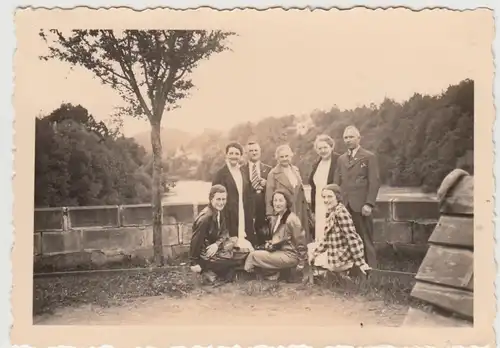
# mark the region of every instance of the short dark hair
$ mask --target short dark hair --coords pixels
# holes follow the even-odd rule
[[[272,205],[274,197],[276,194],[280,194],[284,196],[286,203],[288,211],[289,210],[291,209],[293,204],[292,199],[292,198],[288,192],[284,190],[278,189],[274,191],[271,197],[271,206],[274,206]]]
[[[211,200],[212,200],[216,193],[227,193],[227,192],[226,188],[222,185],[218,184],[211,186],[209,193],[209,204]]]
[[[240,143],[239,143],[235,141],[233,142],[228,143],[225,149],[225,153],[227,154],[230,148],[235,148],[239,150],[241,155],[243,155],[243,148]]]
[[[271,206],[273,206],[273,201],[274,197],[276,194],[280,194],[285,198],[286,204],[286,210],[281,219],[279,223],[281,225],[285,224],[288,218],[291,213],[291,211],[293,204],[291,195],[287,191],[279,189],[278,189],[273,192],[273,193],[271,197]]]

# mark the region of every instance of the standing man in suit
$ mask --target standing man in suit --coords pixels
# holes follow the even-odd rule
[[[247,213],[252,216],[254,229],[255,234],[252,243],[254,247],[264,245],[266,237],[267,220],[266,216],[265,191],[268,175],[271,169],[271,166],[261,162],[261,147],[256,141],[249,141],[247,144],[248,163],[242,167],[243,172],[248,178],[247,182],[249,183],[248,196],[250,202],[247,206],[251,210]]]
[[[376,253],[373,241],[373,220],[372,211],[375,206],[378,193],[380,186],[380,181],[378,163],[375,154],[361,147],[360,142],[361,137],[358,129],[353,126],[347,126],[342,137],[348,149],[348,151],[339,157],[334,177],[334,182],[341,187],[343,193],[344,203],[351,215],[356,229],[364,243],[365,258],[370,267],[375,268],[377,267]]]

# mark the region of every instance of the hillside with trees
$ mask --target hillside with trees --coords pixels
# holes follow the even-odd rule
[[[196,149],[203,149],[200,155],[202,159],[198,167],[195,177],[202,180],[211,180],[214,173],[224,162],[224,146],[230,139],[245,143],[250,139],[255,139],[261,144],[263,162],[275,165],[274,152],[278,144],[289,143],[295,153],[294,163],[299,167],[304,179],[309,176],[312,166],[317,157],[313,147],[314,138],[322,132],[331,136],[336,140],[336,151],[341,153],[346,150],[342,140],[342,135],[346,126],[353,124],[360,129],[362,136],[361,145],[377,154],[379,159],[381,178],[384,185],[403,187],[419,187],[426,191],[435,191],[444,177],[454,168],[459,167],[473,174],[474,128],[474,84],[472,80],[466,79],[455,85],[449,86],[443,93],[434,96],[415,94],[405,102],[399,103],[387,98],[379,105],[373,104],[349,110],[341,110],[335,107],[328,111],[315,111],[305,119],[292,116],[266,118],[256,123],[246,122],[233,127],[225,137],[215,132],[205,135],[204,144],[200,144],[200,139],[196,139]]]
[[[111,130],[102,122],[96,122],[84,107],[64,104],[47,116],[36,119],[35,154],[35,207],[100,205],[117,204],[150,203],[152,198],[152,160],[143,147],[139,145],[131,138],[126,138]],[[166,190],[166,180],[164,176],[162,188]]]

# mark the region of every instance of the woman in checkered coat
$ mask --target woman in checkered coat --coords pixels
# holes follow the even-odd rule
[[[325,237],[312,252],[309,257],[311,265],[315,265],[316,258],[321,254],[326,253],[328,264],[326,265],[322,264],[321,267],[326,268],[330,271],[337,272],[345,272],[356,266],[365,274],[371,269],[364,257],[364,246],[361,238],[356,231],[352,218],[346,207],[341,202],[341,190],[339,186],[335,184],[329,184],[324,187],[322,191],[322,196],[327,210],[327,214],[325,228]]]

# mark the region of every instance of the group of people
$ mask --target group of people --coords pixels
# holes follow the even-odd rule
[[[205,280],[212,283],[233,280],[235,268],[242,267],[248,272],[260,271],[269,279],[276,279],[287,270],[295,268],[300,271],[308,264],[320,273],[331,272],[345,273],[355,268],[366,274],[375,267],[377,262],[373,238],[373,221],[372,214],[380,185],[378,166],[375,155],[360,146],[360,132],[355,126],[349,126],[344,130],[343,139],[348,150],[343,154],[335,153],[335,141],[328,135],[319,135],[313,144],[319,158],[315,163],[308,179],[311,189],[310,204],[306,199],[303,183],[299,169],[292,162],[294,153],[289,145],[279,145],[275,152],[277,164],[273,167],[260,161],[261,149],[257,142],[248,142],[247,147],[247,164],[240,165],[244,153],[243,146],[233,141],[226,146],[226,164],[215,174],[209,194],[209,204],[199,213],[194,222],[190,250],[191,269],[202,274]]]

